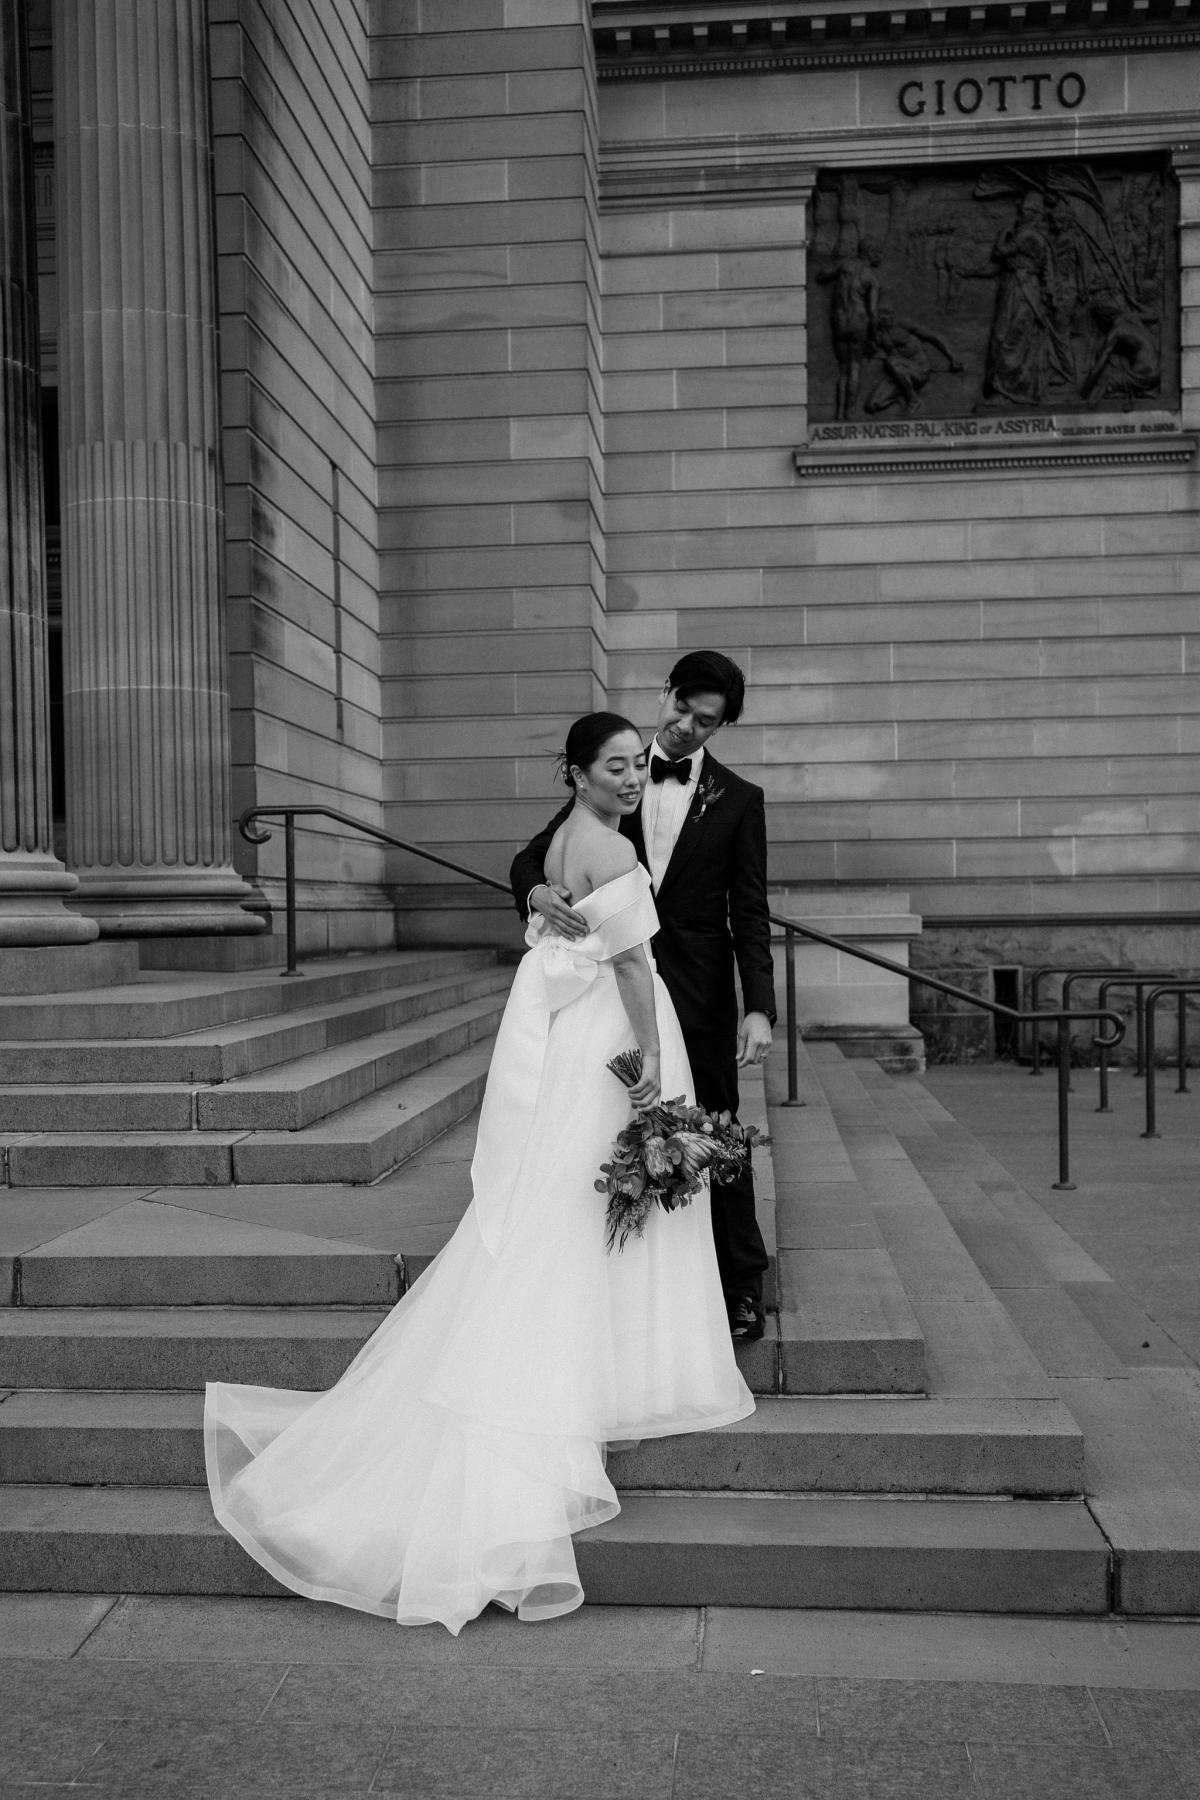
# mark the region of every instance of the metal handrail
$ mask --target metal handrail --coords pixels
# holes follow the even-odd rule
[[[768,918],[785,932],[787,988],[788,1099],[794,1104],[798,1098],[795,939],[797,934],[961,1000],[1022,1025],[1036,1018],[1058,1024],[1059,1075],[1058,1096],[1059,1179],[1054,1188],[1068,1190],[1074,1187],[1069,1178],[1069,1130],[1068,1121],[1070,1022],[1077,1020],[1106,1021],[1113,1027],[1111,1037],[1098,1032],[1092,1042],[1101,1050],[1113,1049],[1124,1038],[1125,1020],[1116,1012],[1097,1009],[1028,1013],[983,998],[936,977],[924,975],[883,956],[772,912]],[[271,831],[253,829],[259,819],[283,820],[285,833],[285,898],[287,963],[284,976],[298,975],[296,931],[295,820],[300,817],[323,817],[508,895],[511,891],[506,883],[331,807],[306,804],[250,807],[239,816],[238,829],[244,840],[258,845],[270,840]]]
[[[1031,971],[1029,987],[1029,1008],[1034,1015],[1041,1011],[1038,1004],[1040,984],[1044,978],[1056,974],[1064,975],[1062,1002],[1065,1009],[1069,1000],[1071,985],[1075,979],[1088,979],[1122,975],[1136,975],[1139,971],[1127,965],[1111,965],[1101,968],[1054,965],[1046,965]],[[1036,1027],[1030,1032],[1030,1073],[1034,1076],[1042,1075],[1040,1041]],[[1141,1036],[1139,1020],[1138,1043],[1140,1056]]]
[[[937,977],[926,975],[884,956],[778,914],[768,914],[772,924],[783,929],[785,937],[786,995],[786,1021],[788,1064],[788,1101],[794,1105],[798,1100],[795,938],[797,934],[899,975],[906,979],[959,999],[1019,1025],[1038,1020],[1058,1023],[1058,1124],[1059,1180],[1052,1185],[1056,1190],[1073,1191],[1069,1165],[1070,1024],[1077,1020],[1105,1021],[1113,1027],[1111,1036],[1099,1031],[1092,1040],[1096,1048],[1109,1051],[1122,1041],[1126,1027],[1123,1017],[1114,1011],[1098,1008],[1092,1009],[1027,1012],[982,998]]]
[[[508,895],[512,893],[507,884],[338,810],[320,805],[256,806],[246,809],[238,819],[238,830],[246,841],[257,844],[269,841],[272,832],[252,829],[254,821],[263,818],[283,819],[285,831],[285,899],[287,964],[283,974],[290,977],[298,974],[296,929],[295,818],[302,816],[321,816],[354,829],[381,842],[403,850]]]
[[[1109,992],[1115,987],[1131,987],[1134,991],[1134,1007],[1136,1026],[1136,1045],[1134,1075],[1144,1073],[1144,1051],[1145,991],[1159,984],[1184,979],[1174,971],[1144,971],[1137,973],[1113,975],[1098,984],[1097,1003],[1102,1007],[1107,1005]],[[1109,1103],[1109,1070],[1107,1049],[1101,1048],[1098,1065],[1099,1071],[1099,1088],[1097,1112],[1107,1113],[1112,1110]]]
[[[1189,994],[1200,993],[1200,978],[1179,978],[1155,988],[1147,995],[1145,1004],[1146,1024],[1145,1115],[1147,1125],[1142,1137],[1153,1138],[1160,1135],[1156,1128],[1156,1089],[1154,1056],[1155,1042],[1155,1011],[1158,1001],[1166,995],[1176,994],[1178,1007],[1178,1067],[1177,1092],[1187,1094],[1186,1069],[1186,1040],[1187,998]]]

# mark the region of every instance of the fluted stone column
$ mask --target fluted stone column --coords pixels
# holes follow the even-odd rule
[[[78,885],[52,853],[46,650],[45,556],[43,526],[37,295],[26,0],[0,0],[0,946],[45,946],[86,942],[98,935],[95,923],[68,910],[62,902]]]
[[[251,893],[230,864],[229,741],[206,13],[205,0],[54,0],[54,83],[58,182],[63,583],[68,863],[80,878],[80,904],[99,920],[103,935],[260,930],[263,922],[238,904]]]

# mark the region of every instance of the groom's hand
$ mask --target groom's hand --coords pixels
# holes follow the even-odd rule
[[[534,886],[529,895],[529,911],[539,913],[555,931],[569,939],[579,939],[587,935],[590,929],[587,920],[579,913],[573,910],[569,903],[569,890],[556,884],[544,883]]]
[[[764,1060],[772,1045],[772,1026],[766,1014],[759,1012],[750,1012],[745,1015],[739,1030],[737,1053],[738,1066],[743,1067],[759,1064]]]

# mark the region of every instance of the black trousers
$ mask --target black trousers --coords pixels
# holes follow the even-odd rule
[[[761,1302],[763,1273],[769,1262],[756,1216],[752,1170],[748,1165],[733,1182],[711,1186],[713,1232],[721,1284],[727,1299],[746,1294]],[[736,1038],[731,1034],[691,1034],[683,1032],[699,1104],[711,1111],[728,1110],[736,1119],[739,1102]]]

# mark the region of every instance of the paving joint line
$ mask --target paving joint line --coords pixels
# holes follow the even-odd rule
[[[85,1646],[119,1606],[124,1596],[115,1595],[99,1619],[97,1619],[85,1636],[75,1648],[67,1660],[73,1660],[80,1655]]]
[[[262,1708],[256,1723],[266,1722],[267,1716],[287,1681],[295,1665],[288,1663],[276,1686]]]
[[[390,1750],[399,1733],[399,1725],[393,1725],[382,1749],[377,1763],[372,1773],[366,1792],[370,1794],[379,1792],[375,1785],[381,1772]]]
[[[1085,1691],[1102,1730],[1107,1748],[1113,1749],[1115,1745],[1092,1687],[1085,1684]]]
[[[1097,1514],[1093,1502],[1093,1498],[1085,1493],[1083,1497],[1083,1503],[1091,1520],[1107,1546],[1108,1554],[1108,1564],[1106,1586],[1109,1617],[1121,1615],[1120,1596],[1120,1561],[1116,1546]]]

